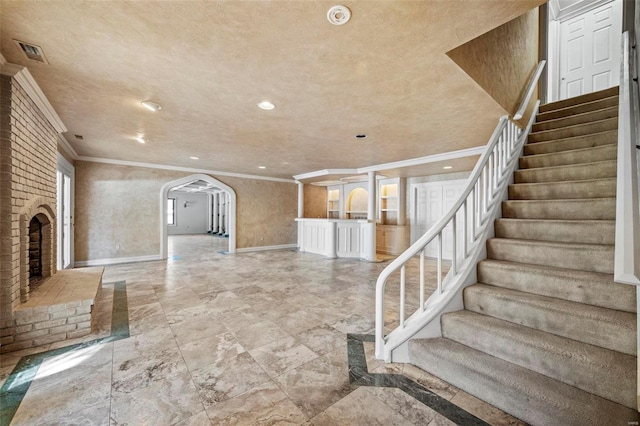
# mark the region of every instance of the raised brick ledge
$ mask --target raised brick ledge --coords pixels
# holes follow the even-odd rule
[[[13,314],[13,321],[2,321],[6,327],[0,328],[0,353],[10,352],[74,338],[91,333],[94,314],[93,305],[101,289],[104,267],[93,267],[70,270],[62,270],[52,277],[46,279],[31,293],[29,301],[19,305]]]

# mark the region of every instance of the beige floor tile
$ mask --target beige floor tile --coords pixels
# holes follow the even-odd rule
[[[324,355],[294,369],[290,370],[273,379],[280,387],[308,418],[312,418],[353,391],[349,383],[346,355],[344,351],[338,350]]]
[[[225,359],[221,359],[214,363],[197,369],[191,372],[192,377],[197,387],[201,399],[206,409],[209,408],[220,402],[241,394],[258,385],[270,381],[269,377],[264,371],[247,352],[239,354],[232,358]]]
[[[308,420],[304,415],[272,381],[255,387],[240,395],[222,402],[206,409],[212,424],[221,425],[300,425]]]
[[[318,357],[318,355],[292,337],[288,337],[263,346],[248,351],[251,355],[271,378],[278,376],[284,372],[301,365]]]
[[[359,388],[344,398],[340,400],[325,410],[326,415],[338,423],[343,425],[382,426],[414,426],[414,424],[382,402],[364,388]]]

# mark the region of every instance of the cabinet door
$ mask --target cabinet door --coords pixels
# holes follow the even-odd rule
[[[385,228],[381,226],[377,226],[376,229],[376,251],[384,252],[385,248]]]

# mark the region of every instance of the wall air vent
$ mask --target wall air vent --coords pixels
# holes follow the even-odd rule
[[[48,64],[48,62],[41,47],[36,45],[13,39],[28,59],[39,62],[43,63]]]

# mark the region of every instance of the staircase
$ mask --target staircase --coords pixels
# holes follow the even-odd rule
[[[536,425],[626,424],[638,420],[636,397],[636,299],[634,286],[613,283],[618,89],[614,88],[542,106],[509,190],[509,199],[502,204],[502,218],[495,221],[495,237],[487,241],[487,259],[477,265],[478,283],[464,289],[464,310],[441,316],[442,338],[410,340],[409,356],[413,364],[529,423]]]

